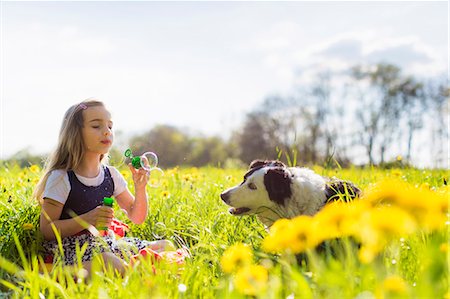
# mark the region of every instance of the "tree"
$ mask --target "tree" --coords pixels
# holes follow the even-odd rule
[[[239,146],[239,158],[245,163],[249,163],[255,159],[272,159],[276,158],[276,148],[280,143],[274,128],[277,126],[277,121],[264,112],[253,112],[248,114],[247,114],[245,122],[240,133],[237,133],[237,139]]]
[[[159,158],[159,163],[161,167],[173,167],[179,165],[187,164],[187,158],[191,149],[191,144],[188,136],[180,130],[172,126],[164,125],[159,125],[143,135],[132,138],[130,142],[133,146],[135,155],[142,154],[145,152],[150,151],[155,152]]]
[[[356,119],[360,125],[359,135],[361,144],[365,146],[370,165],[375,163],[373,155],[374,147],[379,145],[380,163],[384,163],[385,154],[386,150],[392,141],[394,134],[398,128],[399,116],[401,110],[398,99],[400,76],[400,69],[394,65],[386,64],[378,64],[374,67],[365,68],[361,66],[354,67],[352,70],[352,75],[355,80],[362,82],[362,88],[359,92],[359,99],[358,108],[356,111]]]

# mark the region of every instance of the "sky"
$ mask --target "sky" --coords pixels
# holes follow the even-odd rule
[[[5,159],[25,148],[36,154],[47,153],[55,147],[63,113],[73,104],[92,97],[103,100],[113,115],[115,130],[125,136],[147,131],[157,124],[170,124],[200,134],[226,137],[241,125],[246,114],[256,107],[269,95],[288,93],[295,85],[306,84],[320,69],[344,70],[358,63],[376,63],[381,60],[399,65],[405,73],[420,76],[448,75],[448,5],[447,1],[397,2],[334,1],[330,2],[240,2],[164,2],[142,1],[119,2],[115,1],[45,2],[1,1],[1,40],[0,159]]]

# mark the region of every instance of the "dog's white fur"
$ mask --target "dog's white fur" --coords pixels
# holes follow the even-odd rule
[[[325,189],[327,180],[313,171],[307,168],[291,167],[285,168],[286,173],[291,176],[291,196],[285,200],[284,204],[280,204],[270,199],[264,181],[264,177],[272,166],[268,165],[257,170],[252,173],[245,179],[243,183],[224,191],[221,196],[225,203],[231,206],[230,213],[236,215],[252,215],[256,214],[260,221],[265,225],[267,229],[277,220],[281,218],[292,218],[301,215],[314,215],[323,207],[327,200],[325,193]]]

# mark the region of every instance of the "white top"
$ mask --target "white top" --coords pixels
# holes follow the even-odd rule
[[[61,203],[65,204],[69,194],[71,188],[67,171],[59,169],[51,172],[47,180],[43,195],[43,198],[47,198],[52,199]],[[113,195],[114,197],[120,194],[127,189],[127,183],[124,178],[117,169],[111,166],[107,166],[111,174],[114,184],[114,188]],[[97,186],[103,183],[105,175],[103,166],[98,175],[93,178],[89,178],[81,176],[75,173],[76,176],[81,183],[87,186]]]

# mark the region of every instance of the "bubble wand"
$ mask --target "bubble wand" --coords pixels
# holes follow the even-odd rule
[[[157,168],[158,162],[158,158],[156,154],[152,152],[146,152],[140,156],[134,156],[131,149],[127,149],[124,154],[126,158],[130,158],[132,166],[137,169],[143,168],[145,170],[151,173],[154,172],[152,173],[158,172],[161,176],[165,173],[158,167]],[[159,186],[159,184],[150,184],[150,186],[155,187]]]

